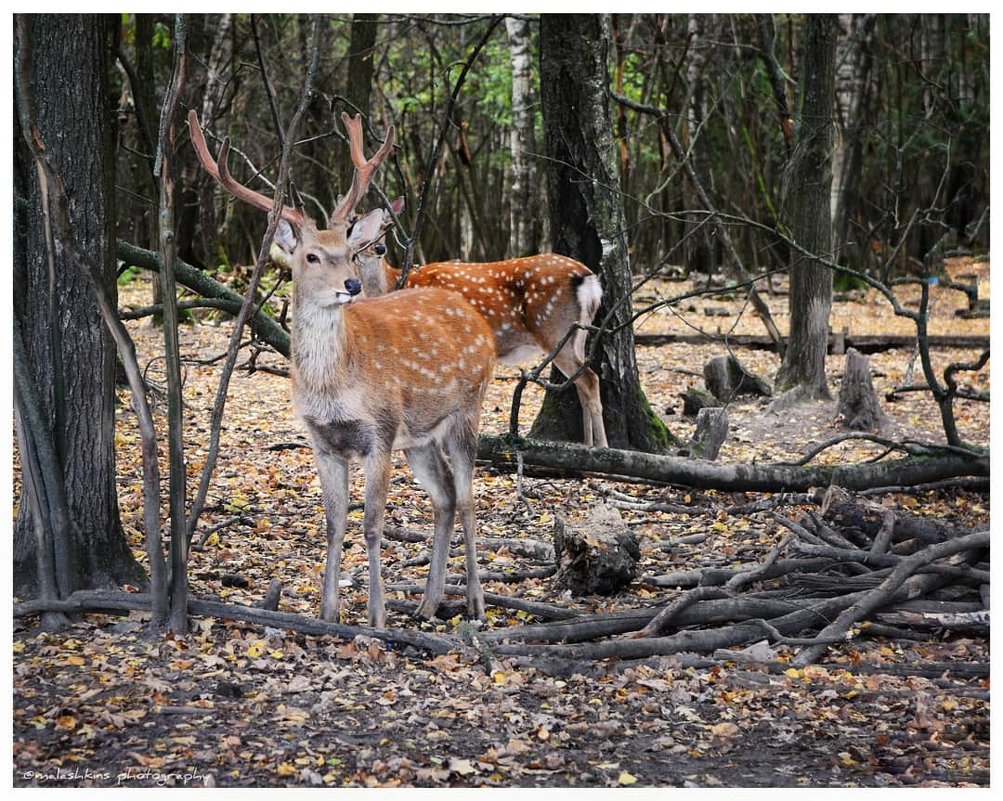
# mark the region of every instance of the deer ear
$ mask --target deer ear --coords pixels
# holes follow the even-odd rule
[[[302,237],[299,228],[283,218],[279,222],[275,234],[273,242],[273,251],[276,245],[284,254],[291,255],[302,242]]]
[[[391,207],[394,214],[399,216],[403,210],[405,205],[405,199],[403,196],[395,199],[391,202]]]
[[[384,210],[377,208],[369,212],[353,224],[348,236],[348,242],[350,249],[354,252],[360,251],[372,244],[382,236],[386,226],[384,219]]]

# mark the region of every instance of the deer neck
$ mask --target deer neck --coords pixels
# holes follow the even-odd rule
[[[293,287],[293,316],[291,326],[291,348],[293,372],[294,394],[298,397],[313,395],[329,397],[344,383],[349,364],[347,343],[348,337],[347,304],[331,305],[318,300],[312,293],[298,289],[294,280]]]

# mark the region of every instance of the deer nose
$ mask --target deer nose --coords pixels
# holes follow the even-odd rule
[[[355,296],[361,292],[362,286],[361,281],[353,278],[345,279],[344,285],[346,290],[350,295]]]

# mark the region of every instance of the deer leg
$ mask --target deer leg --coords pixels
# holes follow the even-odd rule
[[[381,545],[391,467],[389,452],[370,453],[364,462],[365,478],[365,495],[363,527],[368,557],[369,576],[368,615],[369,625],[378,628],[384,628],[386,623],[385,598],[383,580],[381,569]]]
[[[468,614],[473,619],[485,619],[485,607],[483,591],[479,581],[476,548],[476,517],[472,486],[472,479],[477,440],[475,434],[458,443],[451,441],[447,442],[447,450],[452,467],[457,509],[461,522],[464,538],[466,577],[466,591]]]
[[[406,457],[417,480],[430,496],[433,505],[434,533],[429,572],[424,595],[416,611],[418,616],[430,619],[435,615],[444,593],[446,567],[456,511],[456,494],[451,470],[437,445],[431,444],[406,450]]]
[[[609,447],[604,426],[599,380],[595,372],[586,366],[574,381],[582,411],[584,442],[585,446]],[[555,365],[566,376],[573,376],[584,362],[584,356],[578,357],[571,348],[565,347],[554,360]],[[584,332],[578,332],[582,339],[581,348],[584,349]],[[573,340],[575,344],[574,351],[578,350],[578,342]]]
[[[587,444],[605,448],[609,446],[604,425],[599,379],[595,372],[590,368],[586,367],[575,383],[583,410],[583,422],[589,434]]]
[[[327,622],[338,622],[339,610],[338,588],[342,552],[347,523],[347,512],[349,493],[349,474],[347,461],[329,452],[325,452],[315,446],[315,452],[325,511],[327,539],[327,552],[321,609],[321,619]]]

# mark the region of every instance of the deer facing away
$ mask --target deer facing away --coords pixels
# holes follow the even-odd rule
[[[392,148],[394,129],[389,127],[384,144],[369,161],[363,155],[361,120],[343,115],[356,168],[351,189],[332,214],[327,229],[320,229],[299,205],[283,208],[275,239],[293,275],[292,368],[294,406],[310,434],[322,489],[327,531],[327,556],[320,618],[338,621],[338,585],[349,498],[349,462],[360,458],[365,472],[364,532],[369,566],[368,621],[374,627],[386,626],[384,591],[380,568],[380,550],[393,450],[403,449],[414,474],[431,497],[435,529],[428,580],[416,614],[431,619],[442,600],[451,535],[458,515],[464,534],[468,613],[482,618],[485,606],[477,571],[472,480],[482,400],[493,373],[495,360],[491,329],[473,307],[445,290],[423,288],[363,301],[353,254],[371,245],[372,217],[368,214],[352,226],[350,220],[373,175]],[[229,142],[224,141],[217,161],[212,160],[193,111],[188,115],[193,142],[203,167],[230,193],[261,209],[271,210],[272,200],[236,182],[225,168]]]
[[[540,353],[553,353],[574,324],[590,325],[600,305],[602,292],[598,277],[579,261],[557,254],[542,254],[490,263],[430,263],[408,272],[406,287],[438,287],[460,293],[485,317],[493,332],[498,359],[503,363],[517,364]],[[580,328],[567,339],[554,359],[554,364],[567,377],[573,377],[582,410],[584,441],[586,445],[608,446],[604,423],[598,375],[586,364],[586,332]],[[386,248],[376,235],[371,244],[357,252],[364,292],[369,296],[383,295],[396,284],[399,272],[385,260]],[[390,223],[390,215],[373,210],[370,225],[386,228]]]

